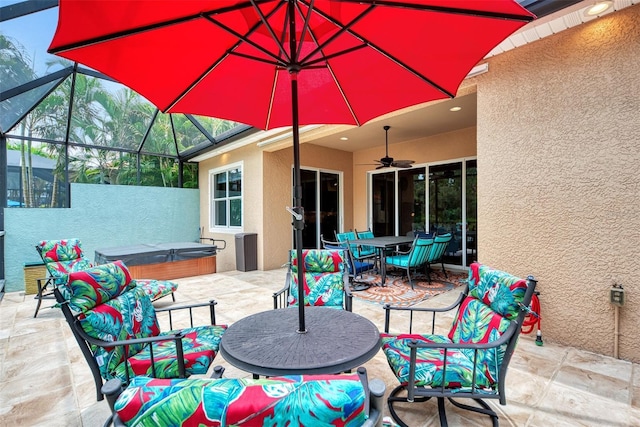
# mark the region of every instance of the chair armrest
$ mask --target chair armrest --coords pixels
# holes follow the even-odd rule
[[[392,254],[387,256],[405,255],[408,255],[411,251],[411,249],[410,249],[406,251],[396,250],[392,251]]]
[[[437,308],[423,307],[405,307],[393,306],[389,304],[385,304],[383,308],[385,311],[385,321],[384,332],[389,333],[391,311],[410,311],[409,326],[409,333],[412,333],[413,325],[413,317],[414,313],[418,312],[432,313],[431,320],[431,334],[435,334],[435,325],[436,313],[446,313],[458,308],[467,295],[468,287],[466,287],[460,294],[454,303],[446,307]]]
[[[131,339],[127,340],[105,341],[88,335],[81,326],[80,322],[77,318],[74,322],[74,328],[78,335],[88,343],[95,346],[108,348],[117,347],[126,347],[130,345],[141,344],[151,344],[155,342],[174,341],[176,348],[176,359],[178,363],[178,372],[180,378],[186,378],[186,372],[183,346],[182,341],[184,337],[181,331],[174,334],[169,334],[162,336],[155,336]],[[153,376],[156,377],[155,362],[155,356],[151,350],[151,364]],[[125,350],[125,363],[129,365],[127,353]],[[127,381],[129,383],[129,368],[126,369]]]
[[[87,334],[76,319],[75,328],[81,337],[90,344],[101,347],[114,347],[148,343],[167,341],[181,341],[183,337],[182,332],[178,332],[173,334],[169,334],[162,336],[155,336],[131,339],[127,340],[106,341],[91,336]]]
[[[344,307],[346,311],[352,312],[353,298],[353,297],[349,282],[349,275],[347,270],[343,275],[344,295],[345,300],[344,303]]]
[[[289,286],[287,285],[286,284],[283,288],[274,293],[273,292],[274,309],[285,308],[287,305],[287,300],[289,295],[288,290],[289,292]]]
[[[194,328],[193,313],[193,309],[198,308],[205,307],[209,307],[210,319],[211,325],[216,325],[215,306],[218,303],[214,300],[211,300],[205,303],[200,303],[162,308],[156,308],[155,310],[156,314],[161,313],[167,313],[169,317],[169,329],[173,331],[173,312],[180,310],[189,310],[190,326]]]
[[[407,344],[411,348],[412,355],[416,350],[418,348],[441,349],[460,349],[483,350],[499,347],[507,343],[518,330],[518,326],[516,321],[511,321],[509,326],[499,339],[485,343],[430,343],[412,340]]]

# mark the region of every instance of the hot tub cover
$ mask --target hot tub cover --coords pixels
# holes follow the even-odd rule
[[[128,266],[132,266],[161,263],[185,260],[206,257],[216,255],[217,250],[217,246],[193,242],[177,242],[175,243],[147,244],[140,244],[127,246],[99,249],[95,251],[95,264],[102,264],[118,260],[122,260]]]

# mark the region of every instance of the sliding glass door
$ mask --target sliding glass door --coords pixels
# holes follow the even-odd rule
[[[371,210],[372,226],[371,228],[375,236],[382,236],[395,235],[396,202],[395,179],[395,172],[381,173],[373,174],[371,178],[372,184]]]
[[[322,235],[333,241],[340,222],[341,179],[339,173],[317,170],[301,169],[302,201],[304,212],[305,227],[303,231],[303,249],[321,248],[320,235]]]
[[[370,173],[370,194],[369,217],[375,235],[405,235],[420,232],[427,232],[433,235],[451,233],[453,238],[445,254],[445,263],[456,265],[468,265],[477,259],[477,202],[476,192],[477,174],[476,159],[440,164]]]
[[[426,220],[426,190],[425,167],[414,167],[414,168],[398,170],[398,208],[399,212],[398,219],[399,235],[406,235],[420,231],[424,231]]]

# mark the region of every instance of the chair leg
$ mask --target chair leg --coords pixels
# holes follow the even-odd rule
[[[448,276],[446,270],[444,266],[444,262],[443,261],[441,262],[442,270],[446,278],[448,279]]]
[[[455,406],[463,409],[482,414],[487,415],[491,418],[493,427],[499,427],[498,416],[491,408],[488,404],[481,399],[472,399],[482,407],[477,407],[464,404],[456,401],[452,398],[448,398],[451,403]]]
[[[440,421],[441,427],[448,427],[448,424],[446,416],[446,412],[444,404],[445,403],[443,397],[439,397],[437,398],[438,408],[439,419]]]
[[[410,274],[410,268],[411,267],[407,268],[407,276],[409,280],[409,284],[410,284],[412,291],[414,288],[413,284]]]
[[[390,414],[393,419],[399,426],[404,427],[409,427],[400,417],[397,413],[393,405],[396,403],[408,403],[407,397],[401,397],[397,396],[401,391],[406,390],[406,386],[401,385],[393,389],[390,394],[387,400],[387,404]],[[417,396],[414,398],[414,402],[425,402],[431,399],[429,398],[431,397]]]
[[[390,415],[397,424],[402,427],[409,427],[400,417],[396,411],[394,405],[396,403],[421,403],[430,400],[431,396],[415,396],[413,402],[409,402],[407,396],[398,396],[399,392],[406,391],[406,385],[399,385],[390,392],[387,402]],[[482,407],[471,406],[458,402],[449,396],[447,399],[455,406],[462,409],[482,414],[487,415],[491,418],[493,427],[499,427],[498,416],[491,408],[488,404],[481,399],[472,399]],[[441,427],[448,427],[448,423],[446,415],[445,397],[437,397],[439,419]]]
[[[35,298],[37,300],[37,304],[34,315],[33,317],[36,318],[40,308],[42,302],[43,296],[43,287],[41,284],[40,280],[37,280],[37,285],[38,289]]]
[[[431,283],[431,275],[430,263],[427,263],[426,268],[426,272],[428,279],[429,286]]]

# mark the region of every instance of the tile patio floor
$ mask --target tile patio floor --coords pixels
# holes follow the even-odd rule
[[[109,414],[106,401],[97,402],[91,374],[59,310],[43,308],[36,319],[32,319],[35,303],[32,296],[16,292],[6,294],[0,304],[0,426],[101,426]],[[488,401],[499,413],[501,426],[640,426],[640,365],[547,342],[541,347],[535,345],[533,336],[524,335],[520,341],[508,372],[507,405],[501,406],[493,401]],[[218,323],[231,323],[247,315],[272,308],[272,293],[280,288],[284,282],[285,270],[246,272],[235,271],[175,280],[180,284],[176,296],[177,304],[216,299]],[[411,427],[439,426],[435,401],[412,405],[405,413]],[[388,392],[398,385],[381,351],[365,365],[371,378],[380,378],[386,383]],[[488,417],[457,411],[452,405],[446,404],[450,426],[490,426]],[[382,330],[385,312],[381,307],[354,298],[353,311],[370,319]],[[455,290],[430,299],[425,305],[446,306],[458,296]],[[225,377],[243,377],[251,375],[230,366],[219,354],[214,362],[226,367]],[[161,306],[171,305],[171,300],[166,298],[155,303]],[[392,325],[401,331],[402,321],[396,323],[392,317]]]

